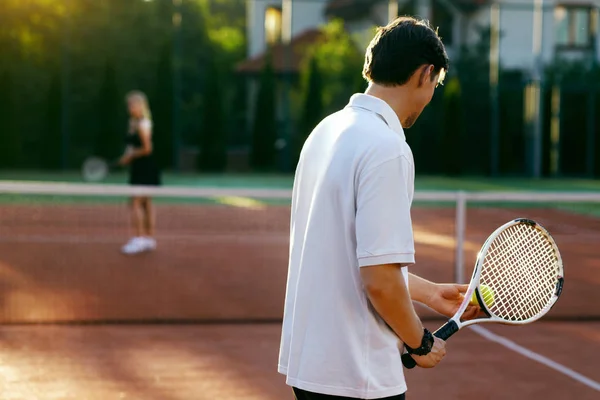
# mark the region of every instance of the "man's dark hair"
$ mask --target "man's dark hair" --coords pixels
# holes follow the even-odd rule
[[[432,78],[442,70],[447,71],[449,62],[445,48],[439,36],[426,21],[421,21],[411,17],[400,17],[386,26],[378,28],[377,32],[366,51],[363,77],[368,81],[384,86],[399,86],[406,83],[419,67],[426,65],[434,65],[434,72]]]

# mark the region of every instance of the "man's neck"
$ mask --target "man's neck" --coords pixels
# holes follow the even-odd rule
[[[408,110],[407,103],[411,97],[408,92],[410,90],[404,86],[386,87],[371,83],[364,93],[366,94],[378,98],[386,102],[391,107],[398,117],[402,124],[409,116],[405,110]]]

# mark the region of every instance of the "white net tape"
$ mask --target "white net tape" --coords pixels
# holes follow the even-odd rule
[[[508,321],[524,321],[536,316],[549,305],[556,291],[560,268],[558,257],[552,244],[544,234],[533,226],[526,224],[518,224],[509,227],[493,240],[484,259],[480,279],[480,285],[491,288],[493,295],[493,303],[487,307],[492,314]],[[486,297],[485,289],[483,296]]]

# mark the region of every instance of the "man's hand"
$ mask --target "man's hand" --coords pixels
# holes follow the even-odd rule
[[[419,367],[424,368],[432,368],[436,366],[442,359],[446,354],[445,341],[434,336],[434,343],[431,350],[427,355],[423,356],[411,355],[416,362]]]
[[[450,318],[457,312],[464,299],[464,295],[468,288],[468,285],[456,284],[436,284],[426,304],[435,311]],[[481,310],[478,304],[470,303],[463,314],[461,320],[467,320],[472,319],[479,315]]]

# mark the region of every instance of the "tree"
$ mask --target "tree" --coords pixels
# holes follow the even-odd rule
[[[348,102],[349,97],[359,89],[364,90],[364,81],[361,76],[365,56],[359,50],[355,40],[346,30],[342,20],[333,20],[321,28],[321,36],[319,40],[307,49],[307,62],[303,65],[303,70],[311,69],[311,63],[314,59],[321,75],[323,107],[325,112],[329,113],[339,110]]]
[[[302,147],[307,138],[311,132],[321,120],[324,115],[323,92],[323,81],[319,66],[316,58],[312,57],[309,63],[309,67],[304,77],[303,83],[305,94],[302,115],[294,142],[294,165],[297,164]]]
[[[460,152],[462,147],[463,127],[464,129],[461,101],[461,88],[459,79],[454,77],[449,80],[445,86],[443,94],[444,118],[442,142],[440,148],[440,154],[443,161],[443,170],[449,175],[460,175],[462,159]]]
[[[209,38],[212,43],[219,52],[213,53],[220,58],[220,62],[224,63],[225,70],[231,70],[234,65],[246,57],[246,39],[247,35],[246,24],[246,0],[197,0],[202,2],[205,15],[211,16],[206,20]]]
[[[464,126],[464,142],[473,148],[481,149],[462,161],[462,173],[479,174],[488,174],[492,172],[491,160],[495,151],[500,161],[501,159],[499,145],[492,149],[492,123],[494,123],[494,114],[502,109],[493,99],[490,82],[490,46],[491,30],[489,26],[476,28],[478,40],[474,43],[462,46],[459,53],[456,57],[456,62],[451,62],[450,70],[455,71],[460,81],[460,87],[463,109],[469,111],[469,117]],[[516,104],[509,105],[511,115],[517,116],[523,112]],[[498,127],[499,143],[503,135]],[[423,146],[424,151],[427,151],[427,146]]]
[[[61,166],[62,157],[67,157],[62,150],[63,139],[62,134],[62,110],[63,104],[60,74],[57,70],[52,76],[50,86],[47,95],[47,102],[46,127],[43,134],[42,141],[42,146],[40,150],[40,156],[41,166],[46,169],[59,169]]]
[[[96,155],[108,159],[113,159],[118,156],[123,147],[123,142],[125,125],[120,123],[120,115],[123,103],[119,93],[115,68],[112,62],[108,61],[105,67],[104,77],[98,97],[98,115],[99,119],[95,150]]]
[[[0,74],[0,131],[2,131],[2,135],[0,135],[0,168],[13,168],[18,165],[20,153],[20,138],[16,126],[15,102],[13,76],[8,69]]]
[[[156,87],[152,97],[152,103],[154,123],[154,151],[161,167],[173,167],[173,109],[174,105],[173,80],[173,69],[172,46],[170,41],[163,46],[159,58],[156,76]]]
[[[198,165],[202,171],[215,172],[221,172],[226,169],[227,161],[227,136],[225,128],[222,91],[222,82],[220,68],[214,58],[209,65],[204,94],[205,102],[202,128],[199,136],[200,142],[199,151]]]
[[[119,88],[144,90],[148,93],[155,123],[154,142],[159,163],[165,168],[174,165],[173,132],[174,121],[178,132],[177,138],[185,144],[196,139],[186,135],[200,130],[205,99],[203,90],[206,72],[210,62],[207,51],[209,44],[213,49],[210,56],[216,58],[222,68],[220,80],[223,91],[226,123],[233,125],[229,118],[234,112],[247,117],[242,107],[238,107],[229,99],[234,97],[233,66],[246,57],[246,24],[244,0],[136,1],[109,0],[101,1],[1,0],[0,5],[0,71],[4,71],[3,64],[10,66],[13,81],[18,83],[18,106],[14,117],[20,132],[27,132],[27,143],[35,153],[22,152],[21,163],[39,166],[56,163],[37,154],[38,147],[48,153],[46,145],[49,141],[60,149],[61,140],[50,139],[48,123],[52,113],[56,126],[62,125],[61,104],[68,105],[68,123],[81,128],[69,131],[73,153],[90,154],[100,151],[105,154],[111,146],[99,143],[90,130],[100,129],[94,122],[98,114],[108,115],[112,112],[101,111],[99,96],[108,96],[105,60],[109,59],[117,74]],[[178,102],[174,102],[174,67],[181,73],[181,90],[176,90]],[[46,106],[50,93],[44,90],[52,85],[57,102]],[[115,105],[120,107],[119,118],[125,112],[121,95]],[[181,21],[180,27],[174,30],[174,19]],[[67,78],[61,87],[59,76]],[[53,86],[52,79],[58,79],[58,86]],[[113,125],[104,118],[102,124]],[[0,136],[6,134],[1,126]]]
[[[252,133],[252,147],[250,164],[254,169],[264,171],[273,169],[275,165],[276,154],[275,143],[277,135],[276,120],[275,77],[270,53],[266,58],[266,61],[261,74],[259,84],[260,84],[255,105],[255,109]]]

